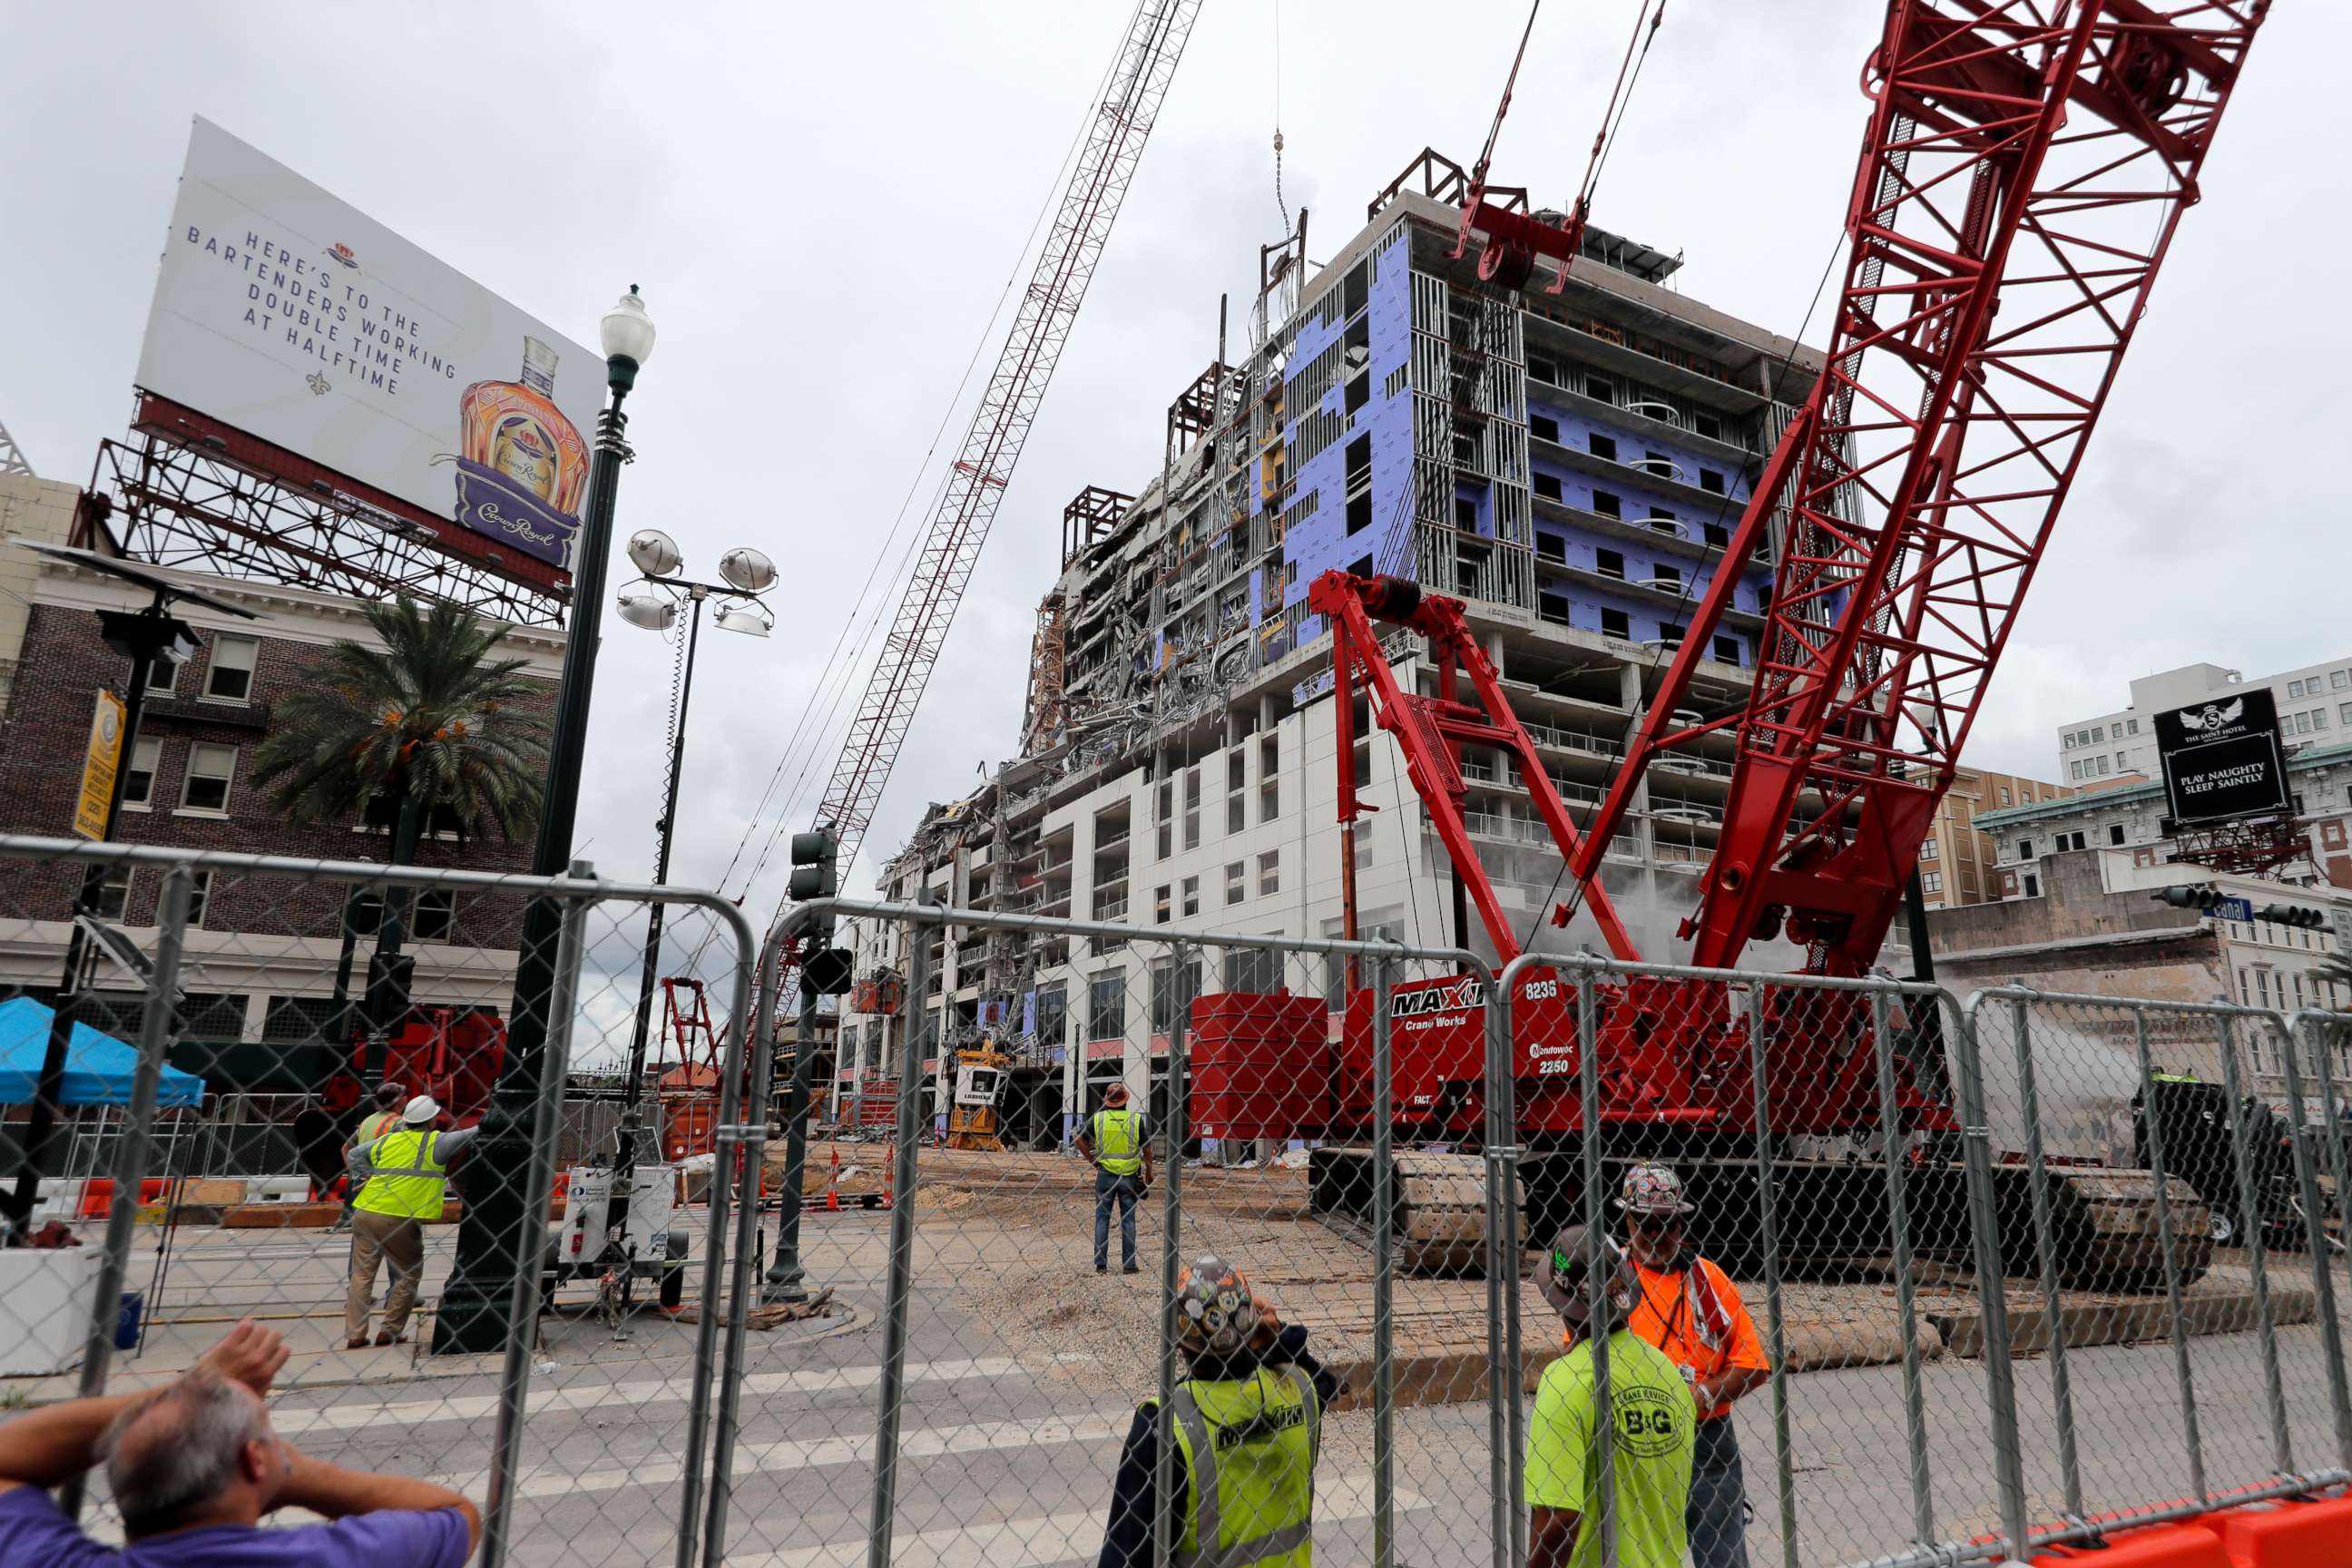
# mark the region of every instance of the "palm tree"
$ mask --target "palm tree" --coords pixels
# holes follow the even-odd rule
[[[2352,991],[2352,957],[2339,952],[2328,953],[2314,969],[2312,974],[2316,981],[2334,984]]]
[[[547,753],[547,721],[530,703],[544,688],[524,673],[527,660],[492,657],[509,629],[442,601],[425,608],[404,595],[365,610],[380,647],[345,639],[331,644],[300,687],[274,705],[271,733],[257,750],[254,777],[278,809],[298,822],[389,821],[393,828],[390,864],[411,864],[425,822],[452,823],[461,837],[494,830],[509,842],[534,830]],[[385,898],[378,931],[378,968],[399,952],[407,897],[397,889]],[[370,1053],[381,1068],[380,1047],[395,1012],[370,1019]]]

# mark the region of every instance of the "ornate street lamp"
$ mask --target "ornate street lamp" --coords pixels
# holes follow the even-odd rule
[[[435,1323],[433,1352],[478,1353],[499,1350],[506,1342],[514,1282],[520,1268],[541,1263],[521,1258],[531,1205],[545,1205],[548,1194],[527,1193],[532,1117],[545,1060],[562,914],[556,900],[538,898],[526,908],[505,1058],[466,1173],[467,1199],[455,1262]],[[531,866],[534,876],[558,878],[570,868],[620,468],[631,459],[623,405],[657,336],[635,284],[599,321],[600,342],[607,361],[609,404],[601,414],[582,532],[577,544],[565,648]]]
[[[653,880],[657,884],[667,882],[699,626],[705,602],[716,602],[714,624],[723,630],[766,638],[772,629],[773,616],[759,597],[776,584],[777,572],[768,555],[745,546],[729,550],[719,561],[720,584],[705,584],[677,576],[685,563],[676,542],[660,531],[647,528],[630,537],[628,557],[646,576],[622,590],[615,602],[616,613],[629,625],[651,631],[668,633],[686,605],[688,624],[668,745],[668,767],[662,813],[656,822],[657,851]],[[607,1225],[616,1230],[625,1226],[642,1121],[639,1110],[664,922],[664,906],[657,901],[650,907]]]

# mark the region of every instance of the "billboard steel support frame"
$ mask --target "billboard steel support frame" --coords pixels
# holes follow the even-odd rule
[[[448,549],[431,528],[389,512],[373,517],[322,479],[310,489],[236,461],[227,449],[213,450],[148,428],[132,442],[101,441],[89,488],[95,502],[77,527],[75,542],[92,548],[117,545],[125,555],[161,567],[201,572],[205,575],[372,600],[404,595],[427,601],[454,603],[484,616],[525,626],[558,629],[565,624],[571,596],[565,585],[530,584]],[[111,537],[101,542],[91,535],[102,526]]]

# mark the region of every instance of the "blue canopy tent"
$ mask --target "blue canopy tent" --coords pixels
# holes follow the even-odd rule
[[[133,1047],[77,1021],[69,1037],[61,1098],[63,1106],[126,1105],[130,1100],[139,1055]],[[31,1103],[47,1047],[54,1010],[33,997],[20,996],[0,1004],[0,1106]],[[205,1089],[200,1078],[165,1064],[159,1087],[158,1108],[189,1108],[200,1105]]]

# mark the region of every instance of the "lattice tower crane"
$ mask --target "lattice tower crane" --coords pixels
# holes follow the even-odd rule
[[[1200,9],[1200,0],[1139,0],[1122,37],[1119,53],[1012,325],[918,548],[915,564],[816,812],[816,823],[838,837],[838,865],[845,870],[853,863],[936,663],[1058,359],[1065,346]]]
[[[37,478],[36,473],[4,424],[0,424],[0,475]]]

